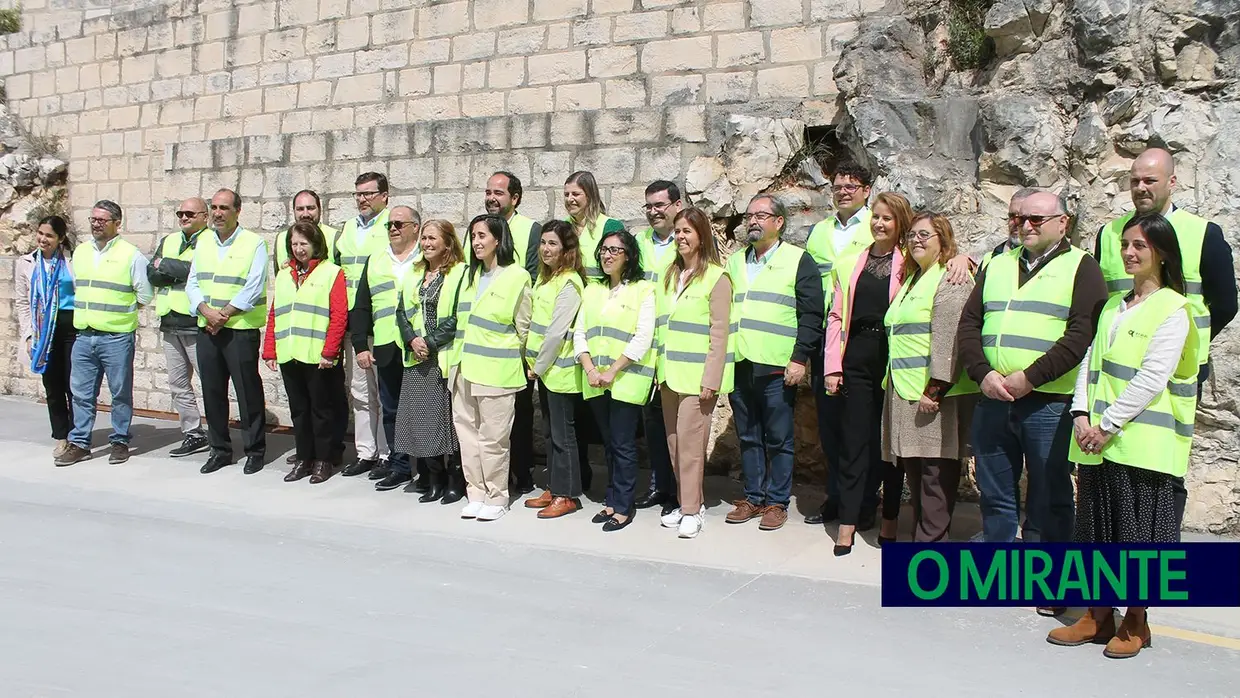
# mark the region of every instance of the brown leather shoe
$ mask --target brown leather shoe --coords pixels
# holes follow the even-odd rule
[[[89,460],[92,456],[90,450],[74,443],[70,443],[65,450],[59,457],[54,458],[54,464],[59,467],[68,466],[85,460]]]
[[[734,509],[726,515],[725,519],[727,523],[735,524],[744,523],[763,514],[763,507],[751,503],[747,500],[738,500],[734,502]]]
[[[524,504],[526,508],[541,509],[550,506],[555,498],[550,490],[546,490],[538,497],[525,500]]]
[[[1129,608],[1114,636],[1107,642],[1103,655],[1109,658],[1119,659],[1135,657],[1144,648],[1152,646],[1150,630],[1147,621],[1147,614],[1145,609]]]
[[[130,450],[128,444],[117,442],[113,442],[109,448],[109,458],[108,463],[111,465],[118,465],[127,462],[130,456]]]
[[[548,519],[557,518],[574,512],[580,509],[580,505],[572,499],[567,497],[554,497],[550,504],[537,513],[537,517],[541,519]]]
[[[759,529],[765,531],[772,531],[781,528],[786,522],[788,517],[786,507],[779,505],[769,505],[762,510],[762,514]]]
[[[311,474],[311,461],[305,460],[295,462],[293,469],[284,477],[284,482],[294,482],[304,478]]]
[[[1079,619],[1072,625],[1053,629],[1046,638],[1049,643],[1064,646],[1077,646],[1090,643],[1099,644],[1107,643],[1116,633],[1112,609],[1108,607],[1092,607]]]
[[[334,467],[329,461],[313,461],[311,468],[312,472],[309,482],[312,484],[318,484],[323,482],[331,477],[334,471]]]

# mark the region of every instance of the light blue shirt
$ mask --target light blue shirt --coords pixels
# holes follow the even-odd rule
[[[757,274],[771,259],[781,243],[778,239],[774,244],[768,249],[766,253],[759,257],[756,252],[756,249],[751,244],[746,252],[745,260],[747,276],[749,283],[752,283]]]
[[[259,245],[255,252],[245,283],[229,303],[241,313],[253,309],[260,299],[265,298],[266,284],[266,266],[268,262],[268,253],[265,245]],[[203,301],[203,294],[198,285],[196,268],[197,254],[191,266],[185,289],[189,299],[191,316],[198,317],[198,307]],[[222,259],[243,228],[239,226],[227,240],[220,240],[218,231],[212,231],[216,234],[218,258]]]

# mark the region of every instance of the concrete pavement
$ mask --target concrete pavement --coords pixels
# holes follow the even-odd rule
[[[792,517],[783,530],[767,533],[722,522],[728,506],[716,503],[698,540],[681,541],[644,511],[627,530],[605,535],[588,522],[594,506],[562,520],[540,521],[520,507],[497,523],[462,522],[455,506],[419,505],[411,493],[375,493],[369,481],[336,477],[321,485],[282,483],[287,437],[272,437],[267,470],[245,477],[237,465],[206,477],[196,472],[203,458],[169,459],[165,452],[179,440],[175,423],[137,420],[133,458],[122,466],[107,466],[105,454],[67,469],[52,467],[43,406],[0,397],[0,589],[0,685],[4,696],[353,696],[454,696],[478,692],[515,696],[804,694],[838,690],[884,695],[911,690],[934,695],[1061,695],[1099,684],[1122,693],[1235,695],[1240,689],[1240,615],[1236,609],[1154,610],[1155,646],[1131,661],[1104,660],[1099,647],[1058,648],[1043,641],[1056,622],[1023,609],[885,609],[880,606],[878,553],[870,538],[845,559],[831,557],[832,538]],[[726,499],[736,485],[715,481],[710,489]],[[101,414],[97,433],[105,443],[108,415]]]

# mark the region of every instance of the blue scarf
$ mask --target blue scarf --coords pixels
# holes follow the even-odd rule
[[[47,368],[56,327],[56,323],[59,306],[59,278],[66,273],[64,255],[58,249],[49,273],[46,267],[41,252],[34,252],[34,267],[30,289],[30,304],[32,316],[32,335],[31,369],[35,374],[43,374]]]

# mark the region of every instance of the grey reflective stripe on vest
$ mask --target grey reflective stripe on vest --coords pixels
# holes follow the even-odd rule
[[[1112,293],[1132,290],[1134,286],[1133,280],[1130,278],[1121,278],[1106,281],[1108,292]]]
[[[351,256],[347,257],[341,257],[341,265],[349,265],[364,264],[368,258],[368,256]]]
[[[458,312],[469,312],[472,306],[472,302],[469,301],[466,301],[458,303]]]
[[[301,312],[330,318],[330,309],[321,307],[306,303],[292,303],[294,304],[280,306],[274,309],[274,313],[277,317],[293,311]]]
[[[797,335],[797,328],[793,327],[792,328],[774,323],[756,320],[748,318],[742,318],[739,324],[741,329],[784,337],[790,337],[795,338]]]
[[[199,283],[213,282],[221,284],[244,285],[247,279],[244,277],[228,276],[220,274],[213,274],[209,272],[199,272],[197,276]]]
[[[1001,312],[1007,309],[1007,303],[1003,301],[986,301],[983,307],[985,313],[994,312]]]
[[[710,335],[710,328],[709,324],[694,323],[680,320],[671,320],[667,322],[666,328],[668,331],[681,332],[691,334],[706,335]]]
[[[929,334],[931,331],[931,323],[927,322],[915,322],[911,323],[898,323],[890,327],[890,335],[914,335]]]
[[[517,332],[516,328],[509,324],[495,322],[475,315],[470,315],[468,322],[472,325],[482,329],[499,333],[515,335]]]
[[[487,347],[479,345],[466,343],[463,348],[463,353],[466,354],[488,358],[505,359],[521,359],[521,350],[515,348],[511,349]]]
[[[1172,381],[1168,381],[1167,388],[1171,395],[1178,397],[1195,398],[1199,391],[1194,383],[1179,383]],[[1136,375],[1137,371],[1114,363],[1109,367],[1105,365],[1109,363],[1104,360],[1104,369],[1108,375],[1119,378],[1121,373],[1131,373],[1131,377],[1124,380],[1129,380]],[[1088,380],[1090,384],[1097,385],[1100,375],[1099,371],[1089,371]]]
[[[378,294],[395,290],[396,286],[395,281],[387,281],[371,287],[371,292],[372,296]]]
[[[821,263],[816,266],[820,274],[823,275],[829,274],[833,269],[833,263],[829,262],[825,263]]]
[[[912,357],[893,359],[891,361],[891,369],[911,369],[928,367],[930,364],[930,356],[919,356],[917,357]]]
[[[327,335],[326,330],[317,330],[309,328],[299,327],[290,327],[275,333],[275,339],[283,339],[291,336],[300,337],[307,337],[313,339],[326,339]]]
[[[667,324],[670,316],[669,314],[665,314],[657,317],[656,320],[656,326],[662,327]]]
[[[1174,431],[1178,436],[1192,438],[1194,431],[1194,425],[1182,423],[1175,419],[1173,415],[1167,413],[1155,412],[1146,409],[1130,420],[1130,422]],[[1093,407],[1093,411],[1098,414],[1103,414],[1110,405],[1101,400],[1095,400]]]
[[[1201,282],[1185,281],[1185,295],[1202,295],[1203,291],[1203,286]]]
[[[1062,320],[1067,320],[1069,315],[1069,307],[1042,301],[1024,300],[1013,300],[1009,302],[999,301],[984,302],[984,312],[999,312],[1008,311],[1025,312],[1049,316]]]
[[[657,272],[651,271],[644,271],[643,274],[644,279],[648,281],[655,281],[657,278]]]
[[[599,337],[604,337],[627,342],[633,340],[633,334],[615,328],[602,326],[590,327],[586,332],[586,336],[587,340]]]
[[[704,353],[676,351],[667,351],[663,353],[667,360],[675,362],[688,363],[704,363],[708,356]],[[730,352],[725,356],[726,362],[734,362],[734,354]]]
[[[1198,389],[1195,383],[1179,383],[1168,381],[1168,389],[1171,395],[1178,397],[1189,398],[1193,398],[1197,397]]]
[[[351,290],[355,290],[360,282],[356,279],[350,279],[346,278],[346,284],[347,288]]]
[[[623,373],[636,375],[642,377],[653,378],[655,375],[655,368],[635,363],[631,363],[628,367],[624,369]],[[597,369],[605,371],[614,363],[609,357],[599,357],[599,360],[592,357],[592,361]]]
[[[775,304],[795,308],[796,303],[795,297],[784,294],[762,291],[751,291],[744,294],[737,294],[737,302],[748,300]]]
[[[548,326],[538,323],[531,321],[529,327],[529,331],[541,335],[545,335],[548,330]]]
[[[113,282],[98,280],[84,279],[78,281],[77,284],[80,287],[89,287],[121,292],[134,292],[134,287],[130,284],[122,284]]]
[[[101,312],[121,313],[126,314],[137,311],[137,304],[126,305],[109,304],[94,302],[86,302],[75,298],[74,303],[74,310],[81,310]]]
[[[1202,315],[1193,317],[1195,326],[1199,329],[1207,329],[1212,327],[1211,318],[1209,315]]]
[[[1138,374],[1138,369],[1113,362],[1109,360],[1103,359],[1101,371],[1113,377],[1127,382],[1132,380]]]
[[[376,321],[389,317],[392,317],[396,315],[396,311],[395,307],[383,307],[374,311],[371,318]]]
[[[1045,352],[1055,346],[1055,342],[1035,338],[1012,335],[1003,335],[1001,343],[997,335],[982,335],[982,347],[1000,347]]]

